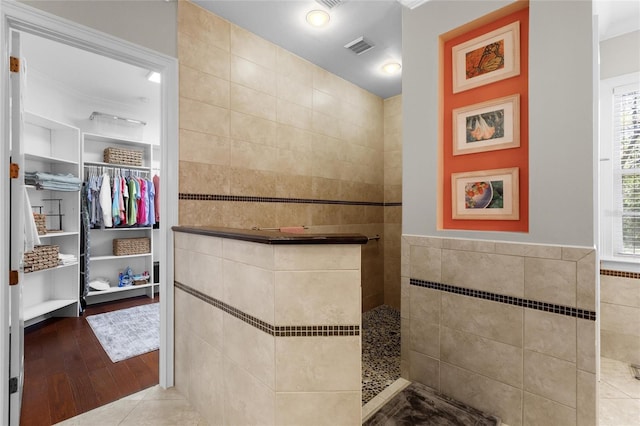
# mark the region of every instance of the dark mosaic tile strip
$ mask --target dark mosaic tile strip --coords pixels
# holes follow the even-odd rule
[[[322,199],[287,198],[277,197],[239,196],[235,195],[205,194],[179,193],[179,200],[216,201],[251,202],[303,204],[323,204],[346,205],[353,205],[376,206],[382,207],[389,206],[402,206],[402,203],[389,203],[379,202],[357,201],[332,200]]]
[[[303,326],[277,326],[267,323],[217,299],[211,297],[175,280],[174,282],[175,287],[219,309],[264,332],[275,337],[316,337],[321,336],[325,337],[340,336],[360,336],[360,325],[325,325]]]
[[[508,296],[487,292],[449,285],[410,278],[411,285],[433,289],[497,302],[548,312],[594,321],[596,320],[596,313],[592,311],[537,301]]]
[[[600,275],[604,275],[618,277],[637,279],[640,279],[640,272],[632,272],[620,271],[614,270],[600,269]]]

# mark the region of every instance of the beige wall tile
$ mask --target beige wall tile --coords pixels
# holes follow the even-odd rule
[[[309,176],[305,176],[297,175],[293,176],[280,174],[276,174],[276,197],[293,198],[297,198],[308,199],[313,198],[312,189],[312,178]]]
[[[276,97],[235,83],[231,83],[230,88],[230,108],[235,111],[240,112],[273,121],[276,121]]]
[[[208,194],[229,194],[229,186],[228,167],[219,165],[193,162],[179,161],[179,191],[185,193]]]
[[[234,139],[275,147],[277,144],[277,135],[276,124],[274,121],[234,111],[230,111],[230,136]]]
[[[223,381],[223,377],[224,373],[222,363],[222,355],[219,349],[211,346],[199,338],[194,336],[192,344],[189,386],[189,403],[211,424],[220,423],[223,419],[223,393],[220,385]],[[145,420],[149,420],[148,416]]]
[[[440,380],[441,384],[440,391],[446,395],[480,410],[498,416],[505,425],[514,426],[522,426],[522,390],[488,378],[484,376],[467,371],[443,362],[440,365]]]
[[[635,364],[640,364],[640,338],[629,335],[607,330],[601,330],[600,334],[601,344],[601,356]]]
[[[576,362],[576,334],[577,330],[576,319],[572,317],[530,309],[524,309],[524,345],[525,349],[531,350],[549,355],[569,361]]]
[[[275,389],[275,338],[272,336],[238,319],[227,313],[224,313],[223,320],[224,344],[223,351],[224,357],[231,360],[262,383],[271,389]],[[225,370],[225,379],[227,374]]]
[[[429,357],[421,353],[413,351],[409,351],[409,360],[410,364],[409,371],[410,381],[419,382],[436,390],[440,391],[440,363],[437,359]]]
[[[156,425],[189,424],[196,424],[205,421],[185,399],[151,400],[145,400],[140,401],[128,400],[114,402],[105,406],[99,407],[97,412],[86,413],[79,419],[74,419],[72,424],[76,424],[76,420],[81,424],[111,424],[116,419],[124,426],[133,426],[147,423]],[[125,412],[118,412],[123,408]],[[130,404],[134,404],[133,408]]]
[[[179,157],[180,161],[205,163],[206,164],[229,165],[230,159],[230,139],[205,133],[196,132],[184,129],[181,129],[179,135],[180,139],[179,152]]]
[[[385,137],[389,135],[402,134],[402,120],[397,116],[390,117],[384,117],[384,133]]]
[[[530,258],[525,258],[525,298],[540,301],[569,306],[571,307],[576,306],[576,262]]]
[[[523,308],[486,300],[448,293],[442,293],[442,325],[454,329],[471,333],[497,341],[518,347],[523,347]]]
[[[272,96],[276,96],[276,74],[272,69],[262,66],[238,56],[232,54],[230,60],[230,81],[267,94]]]
[[[392,168],[386,168],[385,170],[384,183],[387,185],[402,185],[402,167],[394,167]]]
[[[475,372],[515,387],[522,387],[522,349],[516,347],[445,327],[441,327],[440,336],[440,359],[444,362]]]
[[[413,246],[429,247],[434,248],[442,248],[443,240],[442,238],[426,237],[422,236],[408,235],[404,234],[403,237],[407,242],[409,244]]]
[[[265,269],[272,269],[274,265],[274,247],[270,245],[257,244],[238,240],[224,239],[223,242],[223,257],[226,259],[255,266]]]
[[[278,124],[277,127],[277,145],[279,148],[302,152],[311,152],[312,148],[312,133],[304,130],[289,126]]]
[[[313,108],[313,90],[311,86],[300,83],[295,78],[282,75],[277,75],[277,96],[278,98],[301,106],[309,109]]]
[[[230,194],[237,195],[271,197],[276,193],[276,179],[277,175],[273,172],[245,169],[229,168],[229,176]]]
[[[223,301],[245,313],[258,318],[268,323],[273,324],[274,320],[274,275],[273,271],[234,261],[223,260],[223,284],[224,288],[223,297]]]
[[[525,349],[524,356],[524,390],[574,408],[576,407],[576,364],[546,355],[531,351]]]
[[[176,257],[176,265],[175,280],[195,289],[214,298],[221,299],[222,295],[220,277],[222,277],[222,263],[220,258],[190,251],[183,251],[177,248],[175,253],[181,257]]]
[[[593,248],[569,247],[562,247],[562,260],[579,261],[588,256],[595,253]]]
[[[229,112],[227,109],[192,100],[185,98],[180,98],[180,128],[224,137],[229,137]]]
[[[180,64],[207,73],[225,80],[229,80],[230,68],[230,55],[228,50],[218,48],[198,39],[183,33],[180,28],[178,35],[178,56]]]
[[[175,314],[174,329],[175,336],[174,363],[174,384],[177,390],[186,397],[189,398],[189,383],[191,360],[191,353],[190,349],[192,338],[189,318],[188,314],[190,311],[190,304],[194,297],[181,290],[176,288],[174,291],[174,310]]]
[[[367,134],[363,128],[347,119],[340,119],[338,123],[340,131],[340,134],[339,138],[353,144],[364,146],[368,146],[365,140]],[[345,109],[345,105],[349,105],[348,100],[341,103]],[[351,112],[346,112],[347,115]]]
[[[241,168],[258,170],[276,172],[278,171],[278,148],[253,143],[234,140],[231,146],[231,166],[237,168]]]
[[[596,300],[597,274],[596,255],[594,250],[577,262],[577,307],[593,311],[596,311]]]
[[[250,32],[231,23],[230,39],[231,53],[258,64],[271,70],[275,70],[276,60],[276,51],[277,47],[273,44]]]
[[[551,246],[536,244],[526,244],[506,242],[495,242],[495,252],[499,254],[503,254],[526,257],[550,259],[562,259],[562,247],[558,246]]]
[[[230,43],[230,25],[227,21],[188,1],[178,2],[178,27],[180,32],[200,40],[206,44],[228,51]]]
[[[384,202],[402,202],[402,185],[391,185],[385,183],[384,188]]]
[[[496,243],[491,241],[470,240],[456,239],[443,239],[443,248],[453,250],[469,251],[474,252],[495,253]]]
[[[396,96],[388,98],[384,100],[384,116],[389,117],[402,114],[402,95],[396,95]]]
[[[340,224],[341,218],[341,206],[322,204],[314,204],[310,206],[311,222],[310,224],[315,226],[322,225],[331,225]]]
[[[223,221],[219,226],[234,228],[249,229],[256,227],[273,227],[276,221],[277,207],[275,203],[259,202],[250,203],[240,202],[227,202],[224,206],[224,212]]]
[[[193,251],[214,256],[221,256],[222,250],[222,239],[220,238],[180,232],[174,232],[174,246],[181,249]]]
[[[307,392],[301,393],[277,392],[276,397],[276,424],[286,426],[323,426],[346,425],[357,425],[361,423],[361,392]]]
[[[523,297],[524,293],[524,259],[520,257],[453,250],[442,250],[442,283],[512,296]]]
[[[409,324],[410,327],[408,336],[409,338],[409,350],[416,351],[434,358],[439,359],[440,357],[440,328],[437,324],[425,323],[412,319]]]
[[[186,66],[180,66],[180,73],[179,90],[180,96],[186,98],[225,108],[229,108],[229,94],[230,88],[229,81]]]
[[[340,128],[336,119],[330,115],[324,114],[314,110],[312,113],[312,131],[328,136],[336,138],[340,138]]]
[[[384,149],[387,150],[401,150],[402,148],[402,134],[385,134],[384,137]]]
[[[410,286],[409,287],[410,318],[419,322],[419,323],[440,324],[441,320],[441,304],[442,292],[435,290],[417,286]]]
[[[410,278],[418,279],[426,281],[441,282],[442,278],[442,250],[438,248],[434,248],[418,246],[411,246],[410,253]]]
[[[410,313],[411,293],[411,289],[410,282],[408,277],[401,277],[401,318],[410,318]]]
[[[275,425],[275,392],[242,368],[236,362],[224,357],[223,366],[225,372],[223,388],[224,396],[224,424],[235,425]]]
[[[313,74],[316,66],[294,54],[278,46],[276,55],[277,61],[277,72],[278,74],[295,80],[301,84],[309,87],[313,87]]]
[[[274,260],[274,264],[275,270],[284,271],[325,270],[359,270],[361,265],[360,252],[361,249],[359,245],[332,245],[300,246],[288,246],[284,245],[275,247]]]
[[[340,98],[319,90],[313,90],[313,108],[314,112],[318,112],[335,118],[341,118],[341,110],[342,108]]]
[[[275,272],[275,325],[281,325],[360,324],[361,318],[360,275],[359,271],[317,271],[313,272]]]
[[[600,299],[601,303],[607,303],[640,308],[640,280],[636,279],[610,276],[604,275],[600,275]]]
[[[312,194],[313,198],[317,199],[330,200],[334,200],[339,199],[340,193],[340,181],[336,179],[329,179],[321,177],[312,177]]]
[[[179,200],[179,224],[186,225],[221,226],[223,222],[223,207],[220,202],[183,200]]]
[[[384,169],[401,168],[402,166],[402,150],[395,150],[391,151],[384,151]]]
[[[301,226],[311,223],[311,219],[310,206],[307,204],[276,204],[276,227]]]
[[[361,391],[361,345],[359,336],[338,336],[334,337],[276,337],[276,390],[280,392],[317,391]]]
[[[336,96],[340,96],[345,85],[343,80],[337,76],[321,68],[316,66],[313,73],[313,87],[326,93]]]
[[[278,98],[277,101],[277,122],[280,124],[286,125],[305,130],[312,130],[312,110],[294,103]]]
[[[601,325],[600,323],[601,330],[606,330],[637,337],[640,337],[640,330],[637,322],[631,319],[640,319],[640,308],[636,308],[627,306],[617,305],[606,303],[601,303],[600,305]]]
[[[305,152],[282,149],[278,149],[278,168],[286,174],[310,176],[314,159],[313,154],[309,152]]]
[[[582,371],[577,372],[577,426],[594,426],[598,425],[597,407],[598,403],[597,394],[597,389],[596,374]]]
[[[180,313],[188,317],[193,336],[197,336],[209,346],[219,351],[222,351],[223,328],[223,311],[195,297],[193,297],[190,303],[190,311]]]
[[[591,373],[596,373],[597,346],[596,348],[597,334],[596,322],[583,319],[577,319],[577,368]]]
[[[563,425],[571,425],[576,424],[576,410],[553,401],[528,392],[524,392],[524,424],[534,426]]]

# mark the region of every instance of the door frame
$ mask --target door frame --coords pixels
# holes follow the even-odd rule
[[[20,3],[1,0],[0,6],[0,48],[2,59],[0,70],[0,146],[0,182],[0,196],[2,203],[0,210],[0,313],[0,403],[0,424],[8,424],[9,400],[8,386],[9,378],[9,315],[10,291],[8,283],[9,266],[9,225],[10,213],[8,200],[9,188],[9,142],[10,128],[8,96],[10,92],[8,71],[10,30],[19,30],[147,69],[160,72],[162,76],[161,88],[160,131],[162,183],[160,194],[160,208],[163,213],[162,221],[163,229],[159,236],[161,274],[160,289],[161,293],[160,304],[161,319],[160,338],[159,383],[164,388],[173,386],[174,342],[173,277],[173,236],[171,228],[178,222],[178,59],[69,21]]]

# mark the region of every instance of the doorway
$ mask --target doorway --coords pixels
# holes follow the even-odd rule
[[[167,178],[162,188],[160,209],[166,213],[163,217],[163,227],[156,232],[157,257],[160,261],[158,286],[161,294],[167,294],[161,300],[159,379],[161,386],[168,387],[173,385],[172,368],[173,337],[172,328],[172,290],[173,264],[165,259],[172,259],[171,226],[177,223],[177,184],[171,181],[177,170],[177,60],[39,12],[20,4],[2,3],[3,46],[8,46],[12,33],[18,32],[28,38],[40,38],[48,43],[57,43],[60,47],[77,49],[84,54],[91,52],[101,57],[149,71],[159,71],[163,80],[157,89],[159,102],[153,114],[155,118],[155,137],[158,142],[157,155],[160,159],[156,167]],[[89,117],[78,111],[80,91],[73,93],[72,99],[56,99],[65,107],[42,101],[46,93],[59,93],[64,84],[40,84],[40,90],[34,100],[24,96],[25,105],[38,115],[76,127],[83,133],[90,129]],[[5,285],[0,292],[1,312],[10,313],[19,321],[10,321],[9,315],[3,316],[0,323],[6,331],[12,324],[15,336],[24,329],[20,325],[35,325],[50,314],[54,316],[61,314],[70,315],[82,308],[81,303],[67,305],[60,311],[49,312],[30,318],[23,324],[22,304],[10,304],[10,295],[18,294],[21,301],[27,295],[24,276],[21,270],[19,284],[10,290]],[[2,170],[8,172],[10,150],[8,136],[12,134],[9,124],[8,70],[3,70],[3,98],[2,130],[6,141],[1,152]],[[0,237],[3,242],[1,267],[6,278],[10,270],[19,270],[21,266],[9,263],[9,203],[3,203]],[[13,401],[21,393],[22,375],[22,353],[10,360],[9,354],[10,333],[4,332],[0,341],[0,359],[3,365],[18,365],[19,375],[14,372],[19,390],[14,394]],[[4,387],[1,392],[2,400],[2,423],[17,424],[19,408],[9,403],[10,393]],[[28,87],[37,87],[38,61],[33,59],[33,81],[27,82]],[[110,98],[108,102],[96,102],[104,108],[120,103],[122,108],[127,102]],[[2,187],[3,194],[9,194],[9,183],[3,180]],[[54,70],[63,68],[59,58],[52,66]],[[9,379],[6,367],[0,374],[2,379]],[[54,72],[45,68],[41,80]],[[72,77],[79,86],[79,76],[76,72]],[[104,100],[104,93],[95,95]],[[150,102],[145,99],[138,99],[141,103]],[[99,80],[94,80],[93,85],[97,87]],[[65,118],[62,113],[70,113]],[[18,349],[13,345],[12,350]]]

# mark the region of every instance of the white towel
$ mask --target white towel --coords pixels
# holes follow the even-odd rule
[[[34,251],[34,246],[41,244],[37,230],[37,228],[30,201],[26,187],[24,187],[24,212],[25,216],[24,229],[24,252]]]

